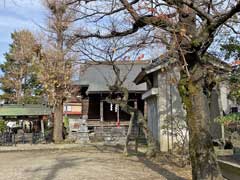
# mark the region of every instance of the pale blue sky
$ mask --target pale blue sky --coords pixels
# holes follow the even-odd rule
[[[0,0],[0,63],[4,62],[4,58],[3,54],[7,52],[9,48],[9,44],[11,43],[11,33],[15,31],[15,30],[28,29],[34,32],[40,31],[40,27],[38,25],[44,24],[46,12],[43,6],[42,1],[43,0],[4,0]]]
[[[11,44],[11,33],[15,31],[15,30],[28,29],[34,32],[41,30],[41,28],[37,25],[43,25],[45,24],[46,16],[47,12],[43,5],[42,0],[0,0],[0,63],[4,63],[4,53],[8,52],[9,48],[9,44]],[[220,47],[216,48],[216,44],[218,46],[220,42],[216,42],[212,44],[210,50],[216,51]],[[151,55],[151,53],[147,52],[147,55]],[[222,40],[222,36],[220,39]]]

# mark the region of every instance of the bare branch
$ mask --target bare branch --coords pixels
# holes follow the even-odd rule
[[[128,11],[131,15],[135,21],[138,21],[139,17],[140,18],[136,11],[134,9],[131,5],[132,4],[129,4],[127,0],[120,0],[120,1]]]
[[[163,0],[166,2],[171,5],[176,5],[177,7],[182,8],[182,6],[183,4],[187,6],[195,11],[199,17],[201,17],[202,20],[206,19],[208,22],[208,23],[212,22],[212,17],[205,12],[192,1],[182,0],[177,1],[169,0]]]
[[[238,31],[232,26],[226,23],[223,24],[228,28],[229,28],[236,34],[240,34],[240,31]]]

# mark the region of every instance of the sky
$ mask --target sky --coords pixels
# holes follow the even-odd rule
[[[41,0],[0,0],[0,63],[4,63],[4,53],[8,52],[9,48],[9,43],[10,45],[12,41],[11,38],[11,33],[17,30],[27,29],[31,31],[36,32],[41,30],[40,25],[43,25],[45,21],[46,10],[45,10]]]
[[[10,45],[12,41],[11,38],[11,33],[15,31],[15,30],[28,29],[33,32],[36,32],[41,30],[42,29],[38,26],[40,25],[44,26],[46,18],[47,13],[42,3],[43,0],[0,0],[0,64],[4,62],[4,53],[8,52],[9,48],[9,43]],[[214,50],[216,52],[216,48],[214,42],[212,46]],[[147,52],[147,54],[152,54],[148,52]],[[1,76],[1,71],[0,74]]]

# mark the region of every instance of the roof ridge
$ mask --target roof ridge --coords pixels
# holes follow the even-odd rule
[[[131,61],[126,61],[121,60],[117,61],[91,61],[79,64],[82,65],[112,65],[113,63],[116,64],[121,64],[125,65],[132,64],[148,64],[152,62],[152,60],[147,60]]]

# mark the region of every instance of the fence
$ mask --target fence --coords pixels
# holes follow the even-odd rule
[[[45,141],[45,138],[43,134],[41,133],[28,133],[16,134],[12,132],[5,132],[0,134],[0,145],[5,146],[10,146],[18,144],[23,144],[27,143],[34,144]]]

